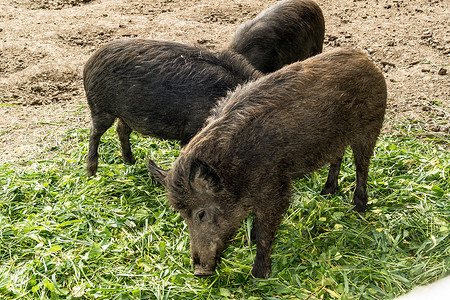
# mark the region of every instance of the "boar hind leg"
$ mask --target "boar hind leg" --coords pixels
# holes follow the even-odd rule
[[[338,188],[338,176],[340,171],[340,167],[342,162],[343,156],[339,156],[335,161],[330,164],[328,177],[323,189],[321,192],[321,195],[327,195],[334,194],[337,192]]]
[[[98,149],[101,136],[105,133],[108,128],[114,123],[115,116],[108,114],[103,114],[101,115],[93,115],[92,120],[92,124],[90,132],[89,146],[87,158],[87,172],[88,176],[92,176],[96,174],[98,166]]]
[[[368,199],[366,187],[367,185],[369,165],[370,159],[372,155],[375,144],[375,140],[370,142],[364,142],[356,143],[352,145],[352,149],[356,167],[356,186],[353,199],[353,203],[355,206],[355,210],[362,215],[364,215],[367,204]]]
[[[133,156],[130,143],[130,135],[132,131],[132,129],[125,123],[120,119],[119,120],[117,124],[116,130],[118,134],[122,150],[122,159],[124,163],[134,164],[135,163],[135,159]]]
[[[257,233],[257,225],[256,214],[253,214],[252,228],[251,230],[250,237],[250,241],[247,243],[250,245],[255,243],[256,242],[256,238],[258,234]]]

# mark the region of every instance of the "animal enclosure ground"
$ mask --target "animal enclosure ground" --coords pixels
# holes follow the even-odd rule
[[[318,0],[326,20],[325,51],[341,46],[350,46],[362,49],[382,68],[388,84],[388,108],[384,131],[377,146],[369,174],[369,208],[365,219],[357,218],[350,203],[355,175],[351,154],[347,152],[342,167],[339,192],[336,196],[323,198],[319,194],[327,175],[324,169],[295,182],[291,206],[278,232],[272,256],[273,264],[271,279],[253,281],[249,276],[256,249],[247,244],[252,219],[246,219],[224,255],[215,275],[207,278],[197,278],[192,275],[188,231],[180,216],[168,206],[164,190],[149,177],[143,161],[147,156],[168,169],[180,151],[177,143],[132,135],[132,146],[138,162],[133,166],[121,164],[118,139],[112,128],[101,138],[99,176],[87,179],[85,163],[90,117],[82,86],[82,67],[92,53],[108,41],[123,37],[145,37],[198,44],[216,51],[224,48],[239,24],[253,17],[277,1],[243,0],[218,1],[206,0],[0,0],[0,299],[253,299],[391,299],[417,286],[450,274],[450,123],[450,26],[450,2],[446,0]]]
[[[60,141],[68,128],[89,128],[90,118],[82,86],[82,67],[92,53],[102,45],[113,39],[125,37],[144,37],[183,42],[218,50],[224,48],[237,26],[278,1],[242,0],[219,1],[201,0],[186,1],[178,0],[147,0],[141,1],[93,0],[0,0],[0,131],[0,163],[32,159],[45,159],[58,153],[58,149],[75,146]],[[386,131],[396,132],[396,125],[400,123],[415,127],[419,135],[428,138],[437,139],[450,133],[450,81],[449,77],[450,37],[450,2],[443,0],[319,0],[326,21],[325,52],[333,47],[350,46],[365,50],[383,70],[388,83],[389,98]]]

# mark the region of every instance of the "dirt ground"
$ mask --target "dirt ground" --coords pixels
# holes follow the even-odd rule
[[[225,48],[236,27],[278,1],[272,0],[232,0],[224,1],[202,0],[0,0],[0,116],[0,162],[12,162],[24,159],[44,159],[56,154],[50,149],[64,149],[62,138],[68,128],[89,128],[90,117],[82,85],[82,67],[92,53],[102,45],[111,40],[124,37],[146,37],[154,39],[169,40],[204,46],[213,50]],[[412,124],[426,134],[449,137],[450,131],[450,9],[450,0],[317,0],[323,11],[326,23],[325,52],[333,47],[350,46],[364,50],[383,70],[388,84],[389,102],[385,131],[397,134],[398,124]]]

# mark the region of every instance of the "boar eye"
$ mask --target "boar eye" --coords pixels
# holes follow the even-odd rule
[[[197,213],[199,221],[202,221],[204,218],[206,213],[205,210],[202,210]]]

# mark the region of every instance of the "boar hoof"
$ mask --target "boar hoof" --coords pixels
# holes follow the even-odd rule
[[[256,278],[268,278],[270,273],[270,267],[268,270],[264,270],[264,268],[261,268],[253,267],[252,272],[251,272],[253,277]]]
[[[98,163],[94,162],[95,163],[89,163],[88,161],[87,168],[87,176],[90,177],[96,175],[98,167]]]
[[[358,216],[362,218],[365,217],[365,209],[358,209],[356,206],[354,209],[358,214]]]
[[[325,186],[321,192],[320,195],[325,196],[332,195],[336,194],[337,190],[337,187],[329,187]]]
[[[96,174],[96,169],[95,171],[91,170],[88,170],[87,173],[88,178],[89,177],[97,175]]]
[[[123,158],[124,165],[125,164],[134,165],[136,161],[134,157],[130,157],[132,158]]]

